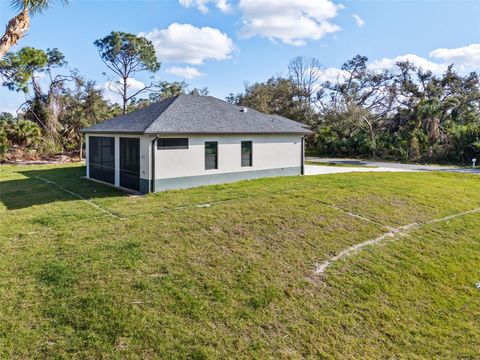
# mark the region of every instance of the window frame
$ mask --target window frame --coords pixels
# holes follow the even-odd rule
[[[156,145],[156,149],[159,150],[182,150],[189,149],[189,139],[188,137],[186,138],[157,138]],[[165,143],[171,142],[178,141],[180,140],[185,143],[178,145],[169,145]]]
[[[204,166],[205,170],[217,170],[218,168],[218,141],[205,141],[204,144]],[[209,154],[207,154],[207,144],[214,144],[215,146],[215,166],[213,167],[207,167],[207,155],[211,155]]]
[[[251,140],[243,140],[245,141],[241,141],[241,163],[241,167],[252,167],[253,165],[253,141]],[[249,161],[248,165],[244,165],[244,161],[243,157],[244,153],[243,150],[243,145],[244,143],[248,143],[250,144]]]

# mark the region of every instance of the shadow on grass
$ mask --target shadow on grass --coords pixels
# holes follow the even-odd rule
[[[60,168],[44,169],[22,170],[15,172],[23,176],[19,179],[9,180],[0,182],[0,201],[10,210],[27,208],[36,205],[41,205],[55,202],[79,200],[79,197],[65,191],[51,183],[46,182],[45,180],[50,181],[86,199],[91,199],[111,197],[126,196],[124,192],[99,183],[84,179],[85,171],[85,167],[58,167]]]

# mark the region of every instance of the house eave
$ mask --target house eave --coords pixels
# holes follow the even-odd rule
[[[138,135],[142,135],[146,134],[144,132],[134,131],[129,131],[109,130],[94,130],[82,129],[78,132],[85,134],[119,134]]]
[[[237,132],[233,131],[227,132],[220,132],[208,131],[196,132],[174,131],[161,131],[151,132],[131,131],[107,130],[95,130],[81,129],[79,133],[88,134],[117,134],[140,135],[239,135],[244,134],[267,135],[306,135],[313,134],[313,131],[309,130],[301,131],[269,131],[265,132],[259,131],[245,131]]]
[[[155,132],[146,132],[143,134],[148,135],[198,135],[239,135],[244,134],[267,135],[286,135],[290,134],[295,135],[306,135],[314,133],[309,130],[305,131],[271,131],[269,132],[249,131],[233,132],[235,131],[225,132],[204,131],[200,132],[169,131]]]

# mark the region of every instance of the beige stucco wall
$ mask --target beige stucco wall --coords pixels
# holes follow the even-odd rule
[[[167,137],[189,137],[189,149],[155,150],[155,167],[156,179],[162,179],[189,176],[208,175],[212,174],[293,167],[301,167],[301,135],[246,135],[196,135],[190,136],[180,135]],[[205,149],[203,144],[207,141],[218,141],[218,169],[212,170],[205,170]],[[248,141],[252,141],[253,167],[241,167],[241,141]]]
[[[189,149],[158,150],[155,146],[155,179],[159,180],[206,175],[211,175],[254,172],[258,170],[287,169],[297,168],[301,167],[302,147],[302,135],[288,135],[284,134],[272,135],[244,134],[246,135],[172,135],[159,137],[189,137]],[[155,135],[121,135],[113,133],[87,134],[86,139],[87,178],[88,176],[88,136],[96,136],[115,137],[115,185],[119,187],[119,148],[120,138],[140,138],[140,178],[146,181],[152,179],[151,159],[152,151],[152,141]],[[205,170],[205,141],[218,141],[218,169]],[[241,141],[252,141],[252,167],[241,167]]]

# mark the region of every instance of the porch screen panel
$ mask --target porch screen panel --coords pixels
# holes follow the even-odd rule
[[[137,138],[120,138],[120,186],[130,189],[138,191],[139,190],[140,174],[140,140]]]
[[[91,178],[114,184],[115,178],[115,165],[114,142],[114,137],[99,137],[89,136],[89,174]]]

